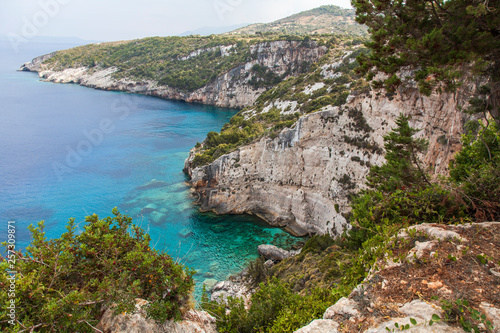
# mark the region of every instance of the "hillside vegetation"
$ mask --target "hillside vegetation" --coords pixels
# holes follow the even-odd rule
[[[282,33],[289,34],[335,34],[358,35],[362,35],[366,34],[366,27],[355,23],[355,12],[351,9],[346,9],[332,5],[321,6],[321,7],[299,13],[270,23],[260,24],[253,24],[225,34],[245,34],[249,35],[254,34]]]
[[[355,57],[367,51],[361,44],[363,39],[359,38],[339,37],[332,37],[327,44],[330,48],[329,53],[318,62],[312,65],[308,72],[298,76],[290,78],[278,84],[262,94],[253,106],[244,109],[234,116],[222,129],[220,133],[210,132],[204,142],[197,145],[196,154],[190,167],[195,167],[207,164],[221,156],[266,135],[274,139],[281,130],[294,126],[300,116],[317,111],[329,105],[339,106],[345,103],[349,94],[359,93],[369,88],[364,79],[356,73],[357,62]],[[324,75],[329,63],[337,63],[334,76]],[[316,90],[311,87],[322,86]]]
[[[138,81],[149,80],[184,91],[193,91],[213,81],[219,76],[240,64],[253,60],[258,55],[251,51],[251,46],[259,43],[277,40],[288,40],[303,41],[305,47],[315,47],[317,42],[324,43],[323,39],[319,38],[315,41],[305,37],[279,36],[269,36],[265,38],[257,36],[251,37],[232,37],[211,35],[206,37],[195,36],[181,37],[156,37],[124,42],[103,43],[87,45],[57,52],[53,57],[43,62],[54,70],[62,70],[67,68],[86,67],[97,70],[114,67],[115,71],[113,75],[115,79],[125,78]]]
[[[112,217],[101,219],[95,214],[86,217],[84,224],[79,231],[74,218],[70,219],[66,227],[67,231],[60,238],[48,240],[45,234],[45,226],[43,220],[36,226],[30,225],[32,243],[23,251],[3,243],[8,251],[7,256],[0,258],[0,298],[2,311],[0,317],[1,332],[95,332],[94,328],[100,321],[103,309],[112,308],[118,313],[132,313],[135,309],[135,298],[145,299],[149,302],[146,311],[148,317],[161,322],[171,318],[179,319],[183,313],[189,310],[194,284],[192,277],[193,271],[174,261],[168,254],[152,249],[150,236],[143,230],[133,224],[131,218],[120,214],[115,207]],[[15,318],[8,315],[13,312],[6,307],[13,303],[15,296]],[[15,287],[12,287],[12,269],[14,265],[18,274],[14,273]]]

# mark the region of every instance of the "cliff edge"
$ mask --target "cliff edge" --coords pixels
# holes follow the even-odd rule
[[[392,95],[382,91],[370,90],[360,93],[352,89],[344,104],[337,106],[329,104],[311,113],[304,112],[304,107],[323,100],[334,86],[331,81],[342,80],[343,70],[338,64],[349,59],[346,52],[340,59],[335,57],[308,75],[316,76],[316,81],[289,88],[295,93],[305,97],[302,104],[293,99],[280,98],[270,99],[260,108],[255,106],[242,111],[240,116],[249,121],[274,110],[282,116],[299,112],[302,116],[291,126],[282,130],[275,136],[267,134],[220,157],[207,165],[199,166],[192,162],[204,147],[193,148],[185,164],[185,172],[189,174],[196,198],[203,211],[213,211],[220,214],[239,214],[246,213],[258,215],[272,225],[286,227],[296,235],[329,233],[338,236],[346,226],[345,214],[349,211],[348,196],[355,191],[364,188],[365,178],[371,166],[383,163],[383,136],[394,127],[394,121],[400,113],[411,117],[411,126],[420,130],[416,136],[430,140],[429,148],[422,159],[434,175],[447,173],[449,161],[461,147],[460,140],[464,125],[471,117],[459,110],[468,100],[474,88],[474,84],[466,84],[455,94],[446,93],[423,96],[415,85],[402,87]]]
[[[140,55],[140,46],[132,45],[125,51],[121,50],[122,45],[97,44],[53,53],[36,58],[21,66],[20,71],[36,71],[43,81],[58,83],[74,83],[101,90],[122,91],[154,96],[166,99],[186,101],[231,108],[242,108],[252,105],[259,96],[268,89],[269,79],[278,82],[299,74],[327,53],[328,48],[313,41],[308,42],[289,40],[255,41],[240,47],[236,44],[225,45],[224,43],[234,42],[223,39],[218,46],[194,48],[188,52],[172,55],[159,54],[151,57],[157,59],[148,64]],[[144,41],[148,48],[158,47],[150,44],[168,45],[174,53],[175,45],[173,40]],[[120,62],[113,57],[127,51],[127,59]],[[190,44],[190,37],[185,37],[186,49]],[[168,61],[162,58],[172,56]],[[137,63],[137,65],[124,65],[130,63]]]

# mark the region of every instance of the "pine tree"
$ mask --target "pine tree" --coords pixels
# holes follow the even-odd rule
[[[500,0],[351,0],[356,12],[356,22],[367,25],[371,34],[371,40],[367,45],[372,53],[367,56],[360,56],[358,60],[361,65],[360,70],[365,73],[385,72],[388,76],[383,83],[389,91],[394,90],[404,79],[395,74],[403,68],[411,68],[417,71],[414,78],[418,83],[422,93],[430,94],[434,89],[453,91],[460,85],[465,75],[474,74],[484,75],[489,78],[485,112],[489,112],[500,126]]]
[[[427,149],[428,143],[425,139],[416,139],[412,136],[419,131],[411,127],[408,122],[410,118],[401,114],[396,121],[397,127],[384,137],[386,154],[386,163],[381,166],[373,166],[367,178],[370,187],[383,192],[390,192],[399,188],[426,185],[430,185],[425,172],[420,165],[418,154],[423,152]]]

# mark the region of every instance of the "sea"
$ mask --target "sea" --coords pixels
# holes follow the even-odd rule
[[[146,230],[152,236],[152,245],[155,249],[166,252],[181,263],[197,271],[194,277],[197,285],[195,295],[199,299],[203,284],[211,285],[241,271],[251,261],[258,257],[257,245],[270,244],[288,248],[298,240],[278,228],[273,228],[257,218],[247,215],[218,216],[212,213],[200,213],[187,183],[188,178],[181,170],[191,148],[198,142],[202,142],[209,131],[218,131],[238,110],[158,99],[154,97],[117,92],[101,91],[73,84],[59,84],[40,81],[36,73],[16,71],[22,64],[37,56],[74,46],[70,43],[28,43],[15,51],[8,42],[0,42],[0,206],[0,241],[6,241],[8,220],[16,225],[15,241],[18,248],[25,248],[30,242],[29,225],[44,221],[47,238],[58,238],[64,231],[69,218],[74,218],[80,231],[85,223],[85,217],[94,214],[104,217],[110,216],[113,208],[117,207],[121,213],[131,216],[135,224]]]

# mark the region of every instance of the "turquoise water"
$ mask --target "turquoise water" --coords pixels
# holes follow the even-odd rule
[[[220,216],[199,213],[190,195],[182,169],[190,148],[203,139],[208,131],[217,131],[235,114],[236,110],[168,101],[146,96],[100,91],[78,86],[40,82],[36,74],[15,71],[21,63],[41,54],[70,46],[60,45],[32,44],[17,55],[4,44],[0,44],[3,60],[0,66],[0,134],[0,202],[1,234],[5,240],[7,220],[15,220],[18,227],[16,237],[18,246],[27,246],[30,237],[25,227],[42,219],[46,221],[47,237],[59,237],[69,217],[75,217],[77,222],[83,222],[86,215],[95,213],[103,217],[110,215],[113,207],[133,217],[135,222],[151,234],[154,248],[164,250],[198,272],[195,276],[198,296],[201,290],[200,285],[206,279],[222,280],[242,269],[249,260],[257,257],[257,245],[269,242],[286,248],[296,240],[278,228],[272,228],[251,216]]]

